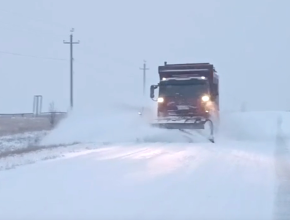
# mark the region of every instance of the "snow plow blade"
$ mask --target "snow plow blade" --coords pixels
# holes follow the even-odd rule
[[[210,136],[206,137],[210,142],[214,143],[214,129],[213,122],[209,119],[203,119],[197,118],[199,119],[191,119],[173,120],[158,120],[158,122],[152,123],[151,124],[152,127],[164,129],[172,129],[180,130],[180,131],[189,135],[193,135],[187,131],[201,130],[205,130],[206,128],[205,124],[208,123],[209,123],[209,135]]]
[[[155,127],[163,128],[168,129],[204,129],[204,123],[153,123],[152,126]]]

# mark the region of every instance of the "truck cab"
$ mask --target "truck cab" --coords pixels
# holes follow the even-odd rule
[[[209,63],[174,64],[169,64],[165,63],[165,65],[158,68],[160,82],[156,85],[152,85],[150,89],[150,97],[154,100],[154,90],[159,88],[158,95],[156,101],[158,102],[157,113],[158,118],[179,117],[195,117],[210,118],[210,116],[214,115],[218,117],[219,107],[219,78],[213,65]]]

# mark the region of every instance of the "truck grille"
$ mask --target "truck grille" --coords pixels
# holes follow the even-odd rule
[[[179,99],[169,98],[165,98],[164,103],[159,103],[158,110],[158,115],[169,116],[187,116],[191,115],[196,116],[194,115],[199,115],[201,107],[196,99]]]

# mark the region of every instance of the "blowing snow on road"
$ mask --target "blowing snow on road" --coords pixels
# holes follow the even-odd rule
[[[1,157],[0,188],[1,219],[22,219],[26,218],[39,219],[232,219],[272,219],[278,215],[286,215],[283,205],[278,206],[277,199],[283,200],[286,194],[277,190],[280,182],[276,172],[285,168],[281,155],[285,156],[285,152],[281,154],[281,150],[287,147],[285,142],[281,141],[287,138],[283,133],[290,118],[287,113],[267,112],[253,113],[234,113],[221,124],[218,138],[215,144],[200,141],[196,143],[186,143],[187,139],[182,137],[179,133],[160,133],[160,131],[148,131],[147,136],[140,137],[136,142],[137,133],[127,137],[121,141],[116,139],[98,141],[91,139],[87,142],[83,142],[81,135],[70,140],[74,142],[82,141],[82,143],[59,145],[46,145],[40,150],[35,149],[30,151],[12,154]],[[44,139],[44,143],[62,142],[56,135],[70,123],[68,119]],[[263,129],[243,127],[242,121],[248,119],[255,119]],[[281,115],[283,123],[277,137],[277,119]],[[164,142],[164,135],[175,136],[170,142]],[[263,116],[267,116],[272,120],[264,121]],[[19,149],[29,149],[25,146],[18,146]],[[63,142],[69,142],[68,138],[64,138]],[[238,129],[232,129],[239,124]],[[280,165],[277,170],[277,161]],[[132,127],[137,126],[132,122]]]

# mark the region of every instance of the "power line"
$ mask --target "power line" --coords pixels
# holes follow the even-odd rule
[[[67,29],[68,27],[65,23],[55,22],[47,19],[39,18],[35,18],[31,16],[27,16],[26,14],[22,14],[18,12],[6,10],[7,9],[0,9],[0,11],[9,14],[14,15],[33,21],[49,25],[62,29]],[[9,30],[9,29],[13,31],[32,32],[45,35],[49,34],[53,36],[58,38],[62,36],[64,36],[57,31],[57,32],[50,30],[45,30],[41,28],[33,27],[31,27],[23,29],[23,25],[7,24],[3,24],[9,27],[10,26],[14,27],[16,29],[13,29],[5,27],[4,28]],[[133,65],[131,64],[135,65],[130,61],[123,58],[125,57],[119,56],[115,56],[109,53],[106,53],[98,51],[99,54],[103,56],[107,56],[109,58],[113,59],[117,62],[127,63]],[[88,48],[84,48],[89,52],[93,49],[91,47],[87,47]],[[0,25],[3,25],[2,21]],[[84,44],[83,46],[86,47]]]
[[[36,34],[48,35],[48,34],[59,38],[59,37],[64,35],[59,33],[58,34],[51,32],[53,31],[49,31],[42,29],[33,27],[29,27],[29,26],[24,29],[23,25],[17,25],[13,24],[1,23],[1,28],[3,28],[7,30],[18,32],[20,31],[22,32],[31,34],[31,32],[38,33]]]
[[[55,26],[58,26],[58,28],[65,29],[69,28],[68,27],[68,26],[58,22],[55,22],[42,19],[38,19],[30,17],[26,15],[25,15],[15,12],[2,9],[1,10],[2,12],[15,15],[20,17],[25,18],[29,20],[37,22],[44,23]]]
[[[24,29],[25,28],[21,25],[9,24],[4,24],[1,22],[0,26],[3,25],[9,26],[7,27],[2,27],[6,29],[19,32],[19,31],[26,32],[29,34],[32,32],[39,34],[45,35],[47,36],[48,34],[54,37],[55,38],[60,39],[58,38],[64,35],[62,34],[57,31],[57,32],[50,30],[45,30],[41,28],[35,27],[27,27]],[[110,53],[102,52],[98,51],[97,54],[105,57],[105,56],[109,58],[114,60],[116,62],[123,63],[127,63],[131,65],[135,65],[133,62],[121,56],[117,56],[113,55]],[[85,45],[82,46],[86,51],[83,52],[85,52],[93,54],[96,54],[96,51],[92,46],[88,47]],[[1,11],[3,10],[1,9],[0,9]]]
[[[0,51],[1,54],[4,54],[16,56],[28,57],[32,58],[45,59],[50,60],[63,61],[67,61],[67,59],[58,58],[48,57],[44,57],[32,55],[23,54],[19,53],[11,52],[4,51]]]
[[[71,29],[70,40],[69,42],[63,41],[64,44],[70,44],[70,99],[71,111],[73,108],[73,45],[75,44],[79,44],[80,42],[81,41],[73,42],[73,34],[72,34],[74,30],[75,29]]]

